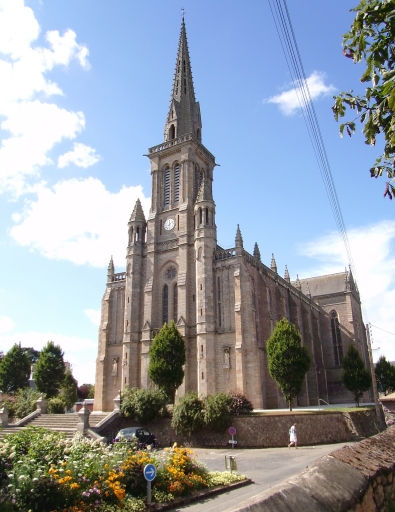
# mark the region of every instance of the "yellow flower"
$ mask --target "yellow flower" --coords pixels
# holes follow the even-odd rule
[[[66,469],[66,474],[70,475],[72,473],[70,469],[68,469],[67,471]]]

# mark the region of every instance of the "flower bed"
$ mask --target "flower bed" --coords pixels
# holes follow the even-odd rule
[[[161,451],[137,450],[133,445],[126,443],[117,443],[111,447],[104,446],[100,442],[87,439],[77,434],[71,441],[62,434],[41,428],[27,428],[15,434],[7,435],[4,441],[0,443],[0,509],[4,512],[24,511],[39,512],[86,512],[90,511],[111,512],[122,510],[126,512],[137,512],[146,510],[146,483],[143,472],[144,466],[150,463],[157,467],[157,475],[152,485],[152,501],[158,503],[168,503],[180,497],[189,495],[195,491],[225,485],[244,480],[245,476],[227,473],[209,472],[204,464],[198,461],[190,449],[175,447]]]

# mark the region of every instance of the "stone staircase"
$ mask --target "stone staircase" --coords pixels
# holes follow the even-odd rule
[[[65,433],[68,438],[72,438],[77,431],[77,425],[80,419],[78,413],[71,413],[69,414],[41,414],[30,421],[23,426],[12,426],[12,424],[0,430],[0,440],[2,440],[6,434],[12,434],[28,427],[41,427],[56,431]],[[94,413],[89,416],[89,428],[94,427],[102,420],[107,417],[108,413]]]

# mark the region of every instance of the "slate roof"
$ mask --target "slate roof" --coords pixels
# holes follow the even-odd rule
[[[302,293],[308,295],[309,293],[313,297],[324,295],[333,294],[346,291],[347,289],[347,279],[350,275],[348,271],[344,271],[344,272],[308,278],[304,279],[300,279],[301,289]],[[355,289],[353,280],[351,274],[351,289]],[[296,286],[296,281],[292,281],[293,286]]]

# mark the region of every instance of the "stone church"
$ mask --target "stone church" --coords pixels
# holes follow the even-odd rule
[[[185,340],[186,350],[185,379],[177,393],[178,397],[193,389],[202,396],[237,389],[246,394],[256,408],[286,408],[282,394],[268,372],[265,345],[277,321],[284,317],[297,326],[313,360],[295,405],[317,405],[319,398],[329,403],[352,402],[352,396],[341,384],[341,368],[342,358],[350,342],[356,345],[369,369],[366,335],[362,317],[359,293],[351,271],[299,280],[291,282],[287,268],[284,277],[279,276],[274,256],[269,267],[262,263],[257,243],[251,254],[244,249],[241,231],[237,226],[234,248],[218,247],[215,218],[216,210],[212,192],[215,157],[202,143],[202,122],[199,103],[196,101],[184,20],[182,20],[170,106],[165,122],[164,142],[148,150],[152,180],[151,207],[147,219],[138,199],[128,222],[128,240],[125,272],[115,273],[112,257],[108,268],[106,289],[102,300],[97,359],[94,409],[98,411],[112,411],[114,397],[125,387],[148,387],[152,385],[148,376],[149,349],[156,334],[165,322],[174,321]]]

